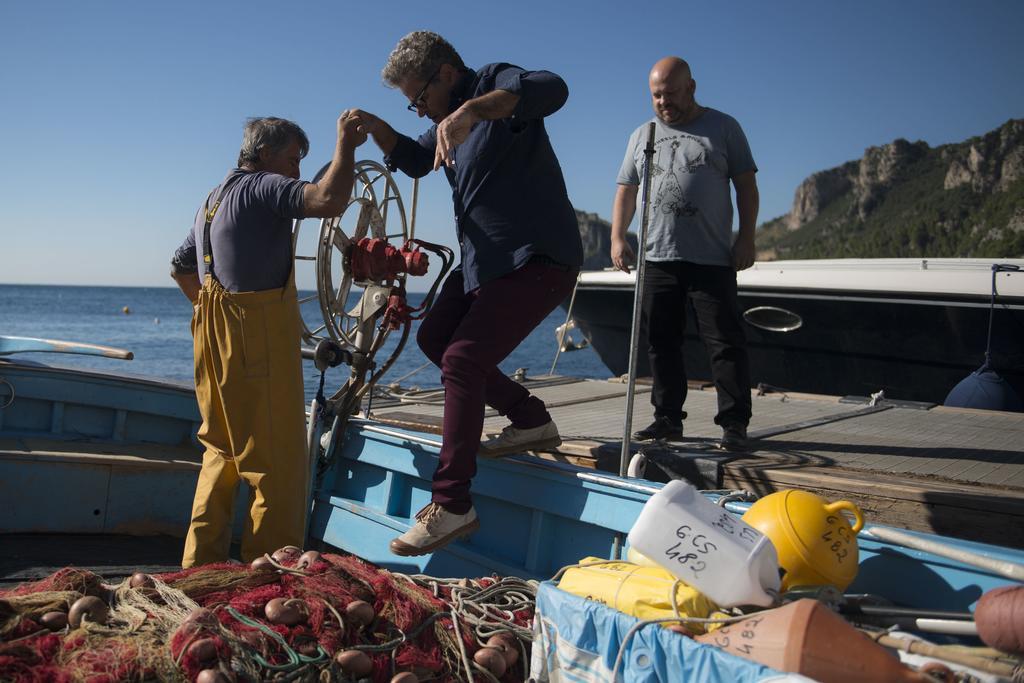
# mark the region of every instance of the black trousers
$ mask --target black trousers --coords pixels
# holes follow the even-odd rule
[[[701,265],[683,261],[656,262],[647,261],[642,308],[648,334],[648,351],[653,380],[652,403],[656,417],[666,417],[676,422],[686,418],[683,407],[687,394],[687,381],[683,351],[687,298],[692,301],[698,324],[698,332],[708,352],[718,400],[718,412],[714,422],[723,426],[748,424],[751,414],[750,371],[745,338],[739,315],[735,272],[731,267]]]

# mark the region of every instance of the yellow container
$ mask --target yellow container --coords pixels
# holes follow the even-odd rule
[[[717,607],[712,601],[692,587],[680,581],[669,571],[658,566],[644,566],[628,562],[608,561],[593,557],[588,557],[579,561],[581,566],[566,570],[557,586],[562,590],[598,602],[643,620],[675,617],[672,604],[672,593],[675,589],[675,602],[681,616],[705,618],[729,616],[716,611]],[[693,634],[702,634],[716,627],[697,623],[682,622],[683,626]]]
[[[828,502],[813,493],[796,490],[786,490],[771,494],[754,503],[743,516],[743,520],[770,538],[778,553],[779,564],[786,572],[782,579],[782,591],[799,586],[809,586],[831,584],[843,590],[855,579],[858,569],[859,550],[856,535],[864,525],[863,515],[856,505],[848,501]],[[841,511],[849,511],[856,520],[852,527]]]

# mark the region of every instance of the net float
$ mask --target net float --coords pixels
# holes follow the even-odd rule
[[[39,620],[41,625],[52,631],[58,631],[64,629],[68,624],[68,614],[61,611],[51,611],[43,614]]]
[[[502,678],[508,667],[503,652],[497,648],[484,646],[474,654],[474,662],[482,667],[498,678]]]
[[[68,622],[72,627],[77,628],[81,625],[84,620],[94,623],[103,624],[107,622],[109,611],[107,604],[99,598],[94,596],[84,596],[73,603],[68,614]]]
[[[274,551],[271,556],[274,561],[280,564],[284,564],[294,562],[297,558],[303,554],[303,550],[297,546],[289,545]]]
[[[369,675],[373,669],[372,660],[365,652],[357,650],[344,650],[337,653],[334,658],[335,663],[346,673],[355,678],[358,678]]]
[[[308,616],[308,609],[305,603],[301,600],[293,598],[289,599],[285,598],[274,598],[267,603],[264,610],[266,617],[271,623],[289,626],[293,626],[301,622],[305,621]]]
[[[368,602],[360,600],[350,602],[346,607],[345,612],[346,618],[357,628],[361,628],[368,625],[373,622],[376,614],[372,606]]]
[[[993,648],[1009,654],[1024,655],[1024,585],[998,587],[983,594],[976,605],[974,613],[978,634],[984,643]]]

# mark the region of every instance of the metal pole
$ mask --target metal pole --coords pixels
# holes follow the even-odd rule
[[[860,532],[864,535],[920,551],[929,553],[961,562],[1018,582],[1024,581],[1024,565],[1008,560],[1002,560],[985,556],[965,549],[951,548],[937,541],[918,537],[894,528],[880,527],[873,527]]]
[[[627,386],[624,428],[620,460],[619,477],[626,477],[630,455],[632,420],[640,324],[643,283],[646,266],[644,257],[649,217],[650,181],[651,168],[654,151],[654,141],[656,130],[656,125],[654,121],[649,124],[646,148],[644,152],[644,162],[642,184],[642,210],[638,236],[637,261],[635,272],[635,280],[633,310],[627,380]],[[613,537],[612,552],[612,559],[621,559],[623,541],[622,534],[618,533]]]
[[[415,235],[415,228],[417,207],[419,178],[414,178],[413,181],[411,207],[411,217],[409,227],[408,239],[413,239]]]
[[[649,216],[651,166],[654,153],[654,143],[656,124],[652,121],[649,126],[646,146],[644,152],[642,199],[642,211],[638,237],[637,260],[635,271],[635,279],[632,326],[627,381],[626,405],[622,446],[620,460],[619,476],[626,477],[630,454],[632,418],[637,366],[643,284],[646,267],[645,256],[645,249]]]

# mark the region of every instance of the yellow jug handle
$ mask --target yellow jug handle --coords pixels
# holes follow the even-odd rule
[[[858,506],[849,501],[841,500],[825,505],[825,510],[831,514],[839,510],[846,510],[852,513],[855,519],[852,529],[853,533],[858,533],[864,527],[864,521],[862,513]]]

